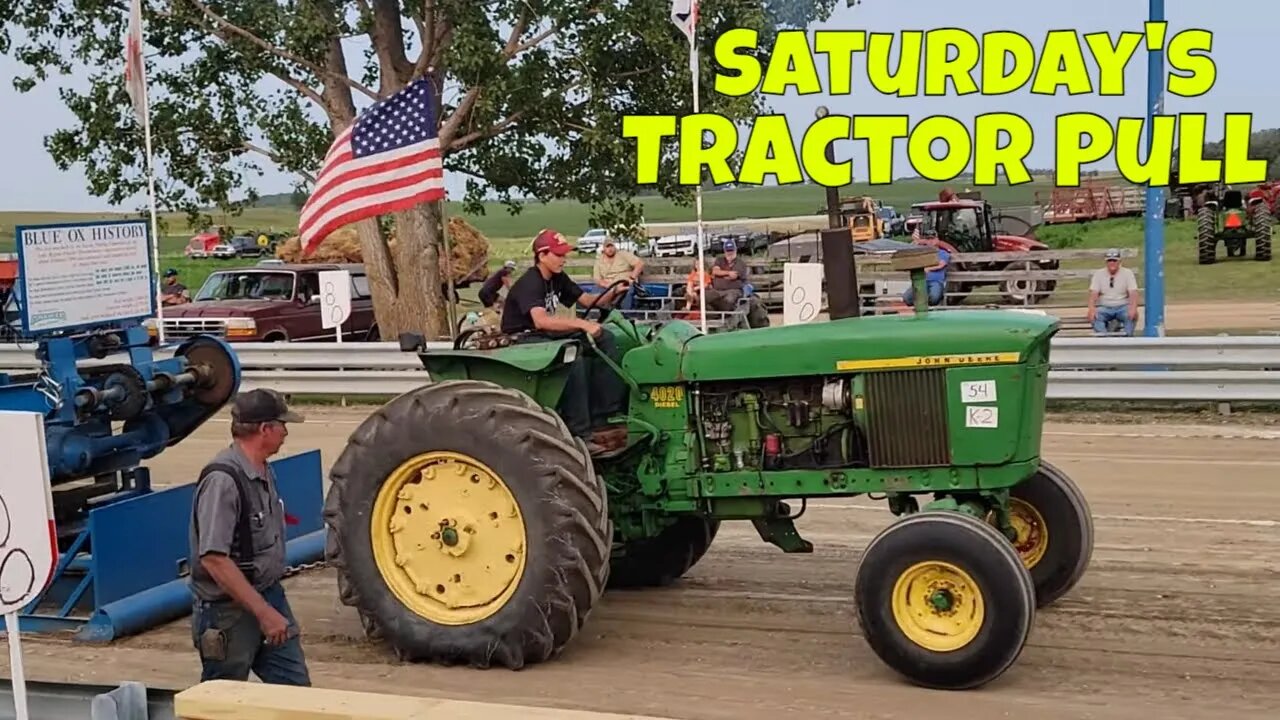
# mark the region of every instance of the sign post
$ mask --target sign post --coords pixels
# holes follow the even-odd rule
[[[58,556],[43,419],[39,413],[0,410],[0,435],[9,471],[0,475],[0,612],[4,615],[9,645],[12,682],[17,720],[29,720],[20,637],[19,611],[39,595],[51,579]]]
[[[824,266],[820,263],[785,263],[784,268],[784,296],[783,319],[784,326],[810,322],[817,318],[822,308],[822,286],[824,274]]]
[[[350,273],[345,270],[331,270],[318,272],[321,293],[320,300],[321,304],[322,326],[326,328],[334,327],[336,342],[342,343],[342,325],[349,318],[351,310],[351,284]],[[340,401],[345,407],[345,394]]]

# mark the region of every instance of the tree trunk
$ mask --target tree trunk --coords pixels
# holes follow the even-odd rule
[[[375,220],[362,221],[356,225],[372,295],[375,318],[382,341],[393,341],[403,332],[421,333],[428,340],[448,339],[452,336],[446,318],[439,260],[440,216],[438,203],[428,203],[394,215],[396,231],[396,245],[390,252]]]

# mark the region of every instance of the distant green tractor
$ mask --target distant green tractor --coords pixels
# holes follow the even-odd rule
[[[1216,263],[1217,245],[1221,241],[1225,247],[1228,258],[1243,257],[1247,254],[1247,242],[1251,237],[1254,241],[1254,256],[1257,261],[1270,261],[1271,255],[1273,216],[1267,201],[1263,197],[1249,196],[1246,221],[1240,217],[1246,205],[1242,191],[1237,190],[1227,190],[1218,198],[1209,198],[1197,213],[1197,240],[1199,265]]]
[[[515,668],[550,659],[578,634],[606,588],[668,585],[685,574],[709,549],[722,521],[750,520],[763,540],[793,554],[813,551],[794,526],[807,500],[872,495],[884,498],[897,520],[879,533],[864,550],[850,589],[865,640],[882,661],[915,684],[948,690],[979,687],[1006,672],[1023,650],[1037,610],[1069,592],[1085,571],[1093,549],[1092,517],[1082,493],[1064,473],[1040,457],[1054,319],[1005,310],[927,312],[922,268],[937,262],[931,248],[899,251],[893,266],[912,273],[918,312],[704,335],[684,320],[643,327],[607,310],[604,323],[626,353],[618,371],[629,387],[626,447],[594,458],[555,412],[568,371],[595,343],[567,340],[484,349],[425,350],[419,338],[402,339],[402,348],[418,352],[433,382],[390,401],[356,429],[334,467],[324,513],[329,527],[328,560],[337,570],[340,600],[358,610],[369,638],[385,640],[402,660]],[[828,284],[842,271],[827,264]]]

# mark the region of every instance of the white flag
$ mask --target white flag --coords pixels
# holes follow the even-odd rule
[[[125,56],[125,83],[139,121],[145,123],[147,119],[147,99],[145,73],[142,51],[143,42],[141,8],[141,0],[131,0],[131,7],[128,33],[124,42]]]
[[[672,0],[671,21],[684,33],[691,43],[693,43],[698,19],[698,0]]]

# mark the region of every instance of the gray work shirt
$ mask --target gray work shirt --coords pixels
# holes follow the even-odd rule
[[[189,546],[191,550],[191,589],[198,599],[209,601],[225,600],[230,597],[213,579],[198,561],[208,553],[230,555],[240,510],[240,499],[235,479],[224,472],[214,470],[197,490],[193,502],[192,522],[189,527]],[[252,584],[260,592],[281,579],[285,570],[285,523],[283,503],[277,492],[274,474],[267,468],[267,478],[258,472],[239,448],[234,443],[216,455],[212,461],[240,467],[249,479],[247,490],[254,550],[253,566],[257,576]]]
[[[717,290],[742,290],[749,277],[749,272],[746,262],[741,256],[736,257],[731,265],[725,256],[719,256],[714,262],[713,267],[735,271],[739,274],[735,279],[713,276],[712,287]]]

